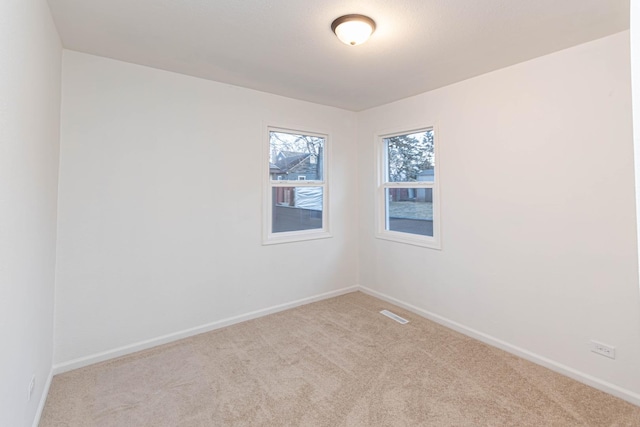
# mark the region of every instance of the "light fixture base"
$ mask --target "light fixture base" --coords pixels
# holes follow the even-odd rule
[[[349,45],[356,45],[364,43],[376,29],[376,25],[374,20],[366,16],[358,14],[350,14],[339,17],[332,22],[331,29],[342,42]]]

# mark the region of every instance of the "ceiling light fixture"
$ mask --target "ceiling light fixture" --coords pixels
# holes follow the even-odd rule
[[[351,14],[349,15],[345,15],[335,19],[331,25],[332,31],[335,33],[339,40],[348,45],[355,46],[366,42],[376,28],[375,22],[370,18],[366,16],[357,14]]]

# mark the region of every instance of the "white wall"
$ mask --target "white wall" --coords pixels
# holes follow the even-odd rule
[[[0,338],[0,426],[31,426],[42,401],[52,364],[55,244],[56,234],[56,210],[59,134],[61,46],[46,1],[9,0],[0,2]],[[27,402],[28,388],[33,373],[36,377],[35,388],[31,400]]]
[[[634,153],[636,200],[636,212],[640,212],[640,1],[630,1],[630,37],[631,59],[632,84],[633,124]],[[638,236],[639,247],[640,245],[640,225],[637,226]],[[640,224],[640,217],[637,217],[638,224]]]
[[[360,284],[489,337],[494,343],[501,339],[510,350],[519,349],[559,367],[571,367],[583,381],[589,377],[640,405],[640,302],[638,278],[630,85],[629,32],[624,32],[401,101],[364,112],[358,116],[360,209]],[[422,126],[439,123],[440,167],[442,210],[442,251],[374,239],[374,133],[389,128]],[[588,351],[591,338],[616,347],[617,359],[611,360]]]
[[[68,368],[114,354],[112,350],[138,343],[281,304],[357,285],[356,174],[355,113],[66,50],[63,56],[63,93],[61,133],[55,363]],[[309,131],[329,132],[333,160],[330,164],[332,238],[262,247],[262,148],[266,141],[266,124],[301,127]]]

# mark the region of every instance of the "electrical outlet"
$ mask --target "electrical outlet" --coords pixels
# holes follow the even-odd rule
[[[36,375],[35,377],[35,373],[32,377],[28,387],[28,401],[30,401],[35,387]]]
[[[615,359],[615,347],[600,343],[592,340],[591,343],[591,351],[598,354],[608,357],[612,359]]]

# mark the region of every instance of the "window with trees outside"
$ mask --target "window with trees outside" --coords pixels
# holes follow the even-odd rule
[[[412,131],[379,136],[379,173],[377,197],[377,229],[376,236],[380,238],[439,249],[440,247],[438,191],[438,183],[436,163],[436,138],[434,127]]]
[[[326,160],[327,156],[327,135],[268,127],[268,169],[265,190],[264,244],[279,243],[329,237],[328,211],[327,206],[328,197]]]

